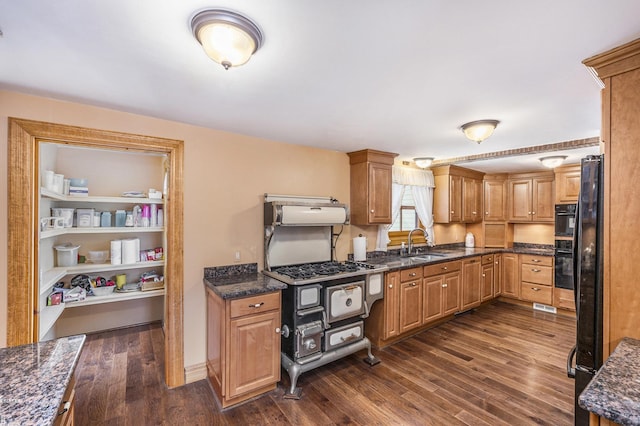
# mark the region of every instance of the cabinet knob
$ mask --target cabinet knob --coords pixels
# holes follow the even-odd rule
[[[251,304],[247,306],[250,308],[260,308],[263,304],[264,306],[264,302],[259,302],[261,303]]]
[[[389,284],[388,288],[392,289],[393,288],[393,284]]]
[[[541,262],[541,260],[537,259],[532,259],[529,261],[537,263]]]
[[[443,285],[442,283],[442,288],[447,288],[448,286],[448,284],[444,283]]]
[[[472,214],[475,215],[478,213],[475,211],[473,211]]]
[[[532,272],[536,272],[536,273],[541,271],[541,270],[533,268],[531,270]]]
[[[500,263],[496,260],[495,263],[496,265]]]
[[[533,213],[530,211],[527,213],[530,215]]]
[[[455,214],[455,211],[453,210],[451,210],[451,214]]]
[[[411,284],[412,288],[414,286],[416,286],[416,284],[417,283],[413,282]]]
[[[482,277],[486,277],[486,276],[483,272]]]
[[[280,328],[278,326],[275,330],[276,335],[277,334],[280,334],[281,332]]]
[[[412,273],[410,273],[409,276],[414,277],[416,276],[416,273],[414,272]]]
[[[537,213],[535,211],[531,213],[534,215]]]
[[[534,287],[530,289],[533,289],[531,290],[538,292],[536,291],[540,291],[540,288]]]
[[[440,268],[443,270],[447,270],[448,269],[447,266],[444,266]]]
[[[370,209],[370,213],[374,213],[374,212],[373,208],[371,211]]]
[[[489,215],[489,212],[487,211],[486,210],[485,215]]]

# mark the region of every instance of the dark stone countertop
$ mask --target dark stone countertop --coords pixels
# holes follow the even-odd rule
[[[285,283],[257,272],[229,276],[225,277],[214,277],[210,276],[203,279],[205,286],[223,299],[230,299],[239,298],[281,290],[287,287]]]
[[[506,253],[528,254],[544,256],[554,256],[554,249],[522,246],[520,247],[508,248],[448,248],[442,249],[435,247],[426,250],[422,253],[408,257],[395,256],[391,255],[383,256],[367,259],[366,263],[382,266],[387,266],[391,271],[444,262],[489,254]]]
[[[74,371],[85,340],[85,335],[78,335],[30,344],[0,349],[0,416],[0,425],[49,425],[54,423],[65,392]]]
[[[602,417],[623,425],[640,425],[640,340],[624,337],[579,397],[578,402],[581,407]]]

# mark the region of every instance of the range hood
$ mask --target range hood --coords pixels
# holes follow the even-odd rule
[[[331,197],[306,197],[284,196],[277,196],[265,194],[264,213],[264,226],[328,226],[349,224],[349,211],[347,204],[341,204]]]

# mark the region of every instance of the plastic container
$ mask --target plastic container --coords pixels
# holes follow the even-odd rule
[[[93,225],[94,209],[77,209],[76,212],[77,223],[77,227],[92,227]]]
[[[108,286],[94,287],[93,286],[91,290],[95,297],[96,296],[106,296],[110,294],[112,294],[116,287],[115,285],[111,285],[113,286]]]
[[[465,247],[468,248],[472,248],[475,246],[475,242],[474,235],[471,233],[467,233],[465,237]]]
[[[54,217],[62,217],[64,220],[64,228],[68,228],[72,227],[73,223],[73,219],[75,208],[51,208],[53,218]]]
[[[115,226],[118,227],[123,227],[125,226],[126,216],[126,212],[123,210],[116,210],[115,217]]]
[[[77,265],[78,261],[78,253],[79,245],[74,245],[67,243],[68,244],[58,245],[54,247],[56,251],[57,255],[57,266],[62,267],[73,266]]]
[[[95,264],[100,264],[105,263],[108,258],[109,251],[105,250],[102,250],[98,251],[89,251],[87,255],[87,260]]]
[[[106,212],[102,212],[100,224],[101,227],[111,227],[111,212],[105,211]]]
[[[87,187],[88,185],[88,179],[86,178],[70,178],[70,186],[77,187]]]

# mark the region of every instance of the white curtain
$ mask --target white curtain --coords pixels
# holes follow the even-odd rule
[[[392,170],[393,177],[392,188],[392,223],[395,221],[400,213],[402,200],[405,190],[411,188],[414,198],[416,211],[420,220],[425,227],[428,237],[428,242],[434,245],[435,241],[433,226],[433,192],[435,185],[433,174],[430,170],[423,170],[394,166]],[[391,225],[380,225],[378,231],[376,251],[386,251],[389,241],[388,232]]]

